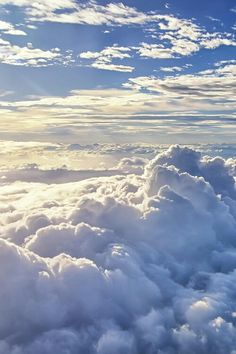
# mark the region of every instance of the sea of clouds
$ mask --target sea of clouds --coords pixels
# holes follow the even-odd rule
[[[123,158],[110,175],[64,183],[36,183],[32,181],[2,179],[0,199],[0,354],[222,354],[236,354],[236,190],[235,186],[236,158],[211,157],[186,147],[173,146],[151,159],[132,156]]]

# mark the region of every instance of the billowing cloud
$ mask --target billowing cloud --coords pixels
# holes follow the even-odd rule
[[[153,354],[158,352],[167,354],[184,353],[233,353],[235,348],[235,291],[236,241],[235,237],[236,223],[236,192],[233,171],[235,160],[227,161],[222,158],[203,157],[195,150],[173,146],[146,163],[143,174],[97,178],[84,181],[57,185],[18,183],[10,184],[4,183],[1,187],[0,277],[2,288],[0,295],[1,318],[0,323],[0,352],[5,354],[76,353],[106,354],[123,352],[133,354],[146,352]],[[127,166],[143,166],[144,161],[132,159],[121,162]]]

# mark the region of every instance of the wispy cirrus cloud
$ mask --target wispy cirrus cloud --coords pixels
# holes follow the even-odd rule
[[[134,67],[132,66],[116,64],[109,63],[101,61],[95,61],[95,62],[91,64],[91,67],[102,70],[116,71],[121,72],[132,72],[134,69]]]
[[[170,73],[173,72],[180,72],[193,66],[190,64],[186,64],[182,66],[174,66],[166,67],[162,67],[158,70],[169,73],[170,71]]]
[[[1,90],[0,91],[0,97],[3,97],[8,96],[14,93],[14,91],[8,90],[9,91]]]

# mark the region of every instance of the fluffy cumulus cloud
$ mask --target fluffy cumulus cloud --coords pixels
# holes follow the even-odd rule
[[[102,7],[91,3],[87,3],[86,12],[87,19],[83,22],[92,25],[99,25],[103,24],[110,25],[123,25],[142,24],[144,27],[144,32],[148,33],[152,40],[151,42],[142,41],[138,46],[132,46],[125,51],[132,51],[134,56],[135,54],[142,58],[162,59],[179,58],[183,56],[189,56],[203,49],[215,49],[221,46],[236,46],[234,34],[225,32],[209,32],[202,26],[198,25],[195,21],[178,17],[172,14],[165,15],[161,15],[154,12],[148,13],[139,13],[136,9],[125,6],[121,4],[110,4],[106,7]],[[108,47],[98,52],[88,52],[79,54],[81,58],[92,59],[92,58],[97,60],[90,66],[100,69],[131,72],[133,68],[129,66],[126,67],[119,65],[116,70],[114,65],[107,63],[109,57],[106,53],[112,48]],[[72,12],[67,17],[68,23],[71,16],[73,23],[82,23],[77,17],[77,22]],[[113,9],[113,14],[107,17],[105,14],[109,10]],[[126,9],[126,18],[121,19],[124,14],[124,9]],[[57,15],[53,20],[58,20]],[[115,58],[125,58],[117,56]],[[81,10],[76,9],[81,13]]]
[[[15,35],[21,35],[25,36],[27,34],[22,30],[18,29],[11,24],[11,23],[4,21],[0,20],[0,31],[6,34]]]
[[[195,54],[203,49],[213,50],[221,46],[236,46],[235,37],[233,33],[209,31],[194,19],[187,19],[171,13],[165,14],[155,11],[144,12],[134,7],[128,6],[121,2],[111,2],[103,5],[95,1],[86,1],[82,2],[71,0],[48,1],[44,0],[33,1],[25,0],[0,0],[0,5],[3,11],[9,12],[9,7],[17,9],[16,13],[21,15],[21,23],[8,22],[0,19],[0,33],[4,36],[0,38],[0,63],[11,65],[41,67],[58,64],[62,66],[88,66],[95,69],[128,73],[133,72],[137,67],[137,60],[148,59],[177,59]],[[34,23],[42,25],[46,22],[49,27],[51,23],[97,26],[119,27],[124,26],[139,26],[143,34],[136,43],[130,43],[129,47],[115,44],[113,39],[108,43],[114,43],[94,51],[94,47],[85,52],[76,53],[73,49],[68,49],[63,54],[61,49],[55,48],[44,50],[40,48],[33,48],[32,44],[21,46],[6,39],[4,35],[27,36],[27,30],[37,29]],[[182,71],[184,67],[175,66],[172,72]],[[163,68],[163,72],[168,72],[168,68]],[[110,33],[110,29],[103,32]],[[148,42],[147,37],[152,37]]]
[[[114,59],[120,59],[120,60],[131,57],[129,53],[131,49],[127,47],[119,47],[115,45],[114,46],[105,48],[100,52],[93,52],[89,51],[80,53],[80,58],[82,59],[93,60],[92,64],[91,62],[91,67],[104,70],[118,71],[127,72],[132,72],[135,68],[131,66],[117,64],[113,64],[112,61]]]
[[[189,56],[203,49],[215,49],[221,46],[236,46],[234,35],[230,33],[213,32],[209,32],[203,27],[198,25],[192,20],[188,20],[171,15],[156,15],[152,20],[157,23],[157,29],[147,28],[147,32],[151,31],[151,36],[153,39],[152,43],[142,42],[138,49],[139,56],[147,58],[160,59],[179,58],[182,56]]]
[[[94,25],[113,25],[117,26],[131,24],[142,24],[152,20],[152,16],[144,13],[132,7],[127,6],[122,3],[109,3],[106,5],[101,5],[95,1],[88,1],[84,3],[80,3],[74,0],[61,0],[57,1],[55,0],[49,2],[45,0],[41,0],[33,2],[29,0],[0,0],[0,5],[12,5],[24,8],[28,19],[32,21],[42,21],[65,23],[85,24]]]
[[[1,285],[0,298],[0,354],[74,353],[109,354],[126,353],[197,354],[234,353],[236,345],[236,309],[235,304],[236,284],[236,213],[235,160],[204,156],[194,150],[177,146],[173,146],[149,161],[135,157],[121,161],[121,165],[131,169],[127,175],[117,175],[58,185],[51,185],[17,182],[10,184],[5,180],[1,187],[0,276]]]
[[[33,48],[31,42],[26,46],[22,47],[15,45],[8,41],[0,38],[0,63],[2,63],[10,65],[25,66],[42,67],[50,65],[61,62],[62,57],[59,48],[54,48],[50,50],[44,50],[37,48]]]
[[[128,6],[121,2],[111,2],[103,5],[96,1],[90,1],[80,2],[73,0],[46,1],[46,0],[33,1],[25,0],[0,0],[0,6],[5,7],[12,5],[21,8],[28,26],[34,26],[34,22],[41,22],[100,26],[104,25],[109,26],[142,26],[147,33],[151,33],[152,42],[147,43],[143,40],[136,48],[136,53],[141,57],[147,58],[162,59],[175,58],[192,55],[202,49],[214,49],[220,46],[236,46],[234,34],[225,32],[208,32],[204,26],[200,26],[194,19],[190,19],[182,18],[173,14],[161,14],[157,11],[143,12],[134,7]],[[100,69],[116,71],[132,72],[134,66],[126,65],[117,65],[105,62],[108,57],[101,53],[107,50],[106,48],[101,51],[100,55],[93,57],[97,60],[91,66]],[[5,33],[19,35],[26,34],[21,29],[15,28],[13,24],[2,21],[0,21],[0,27]]]

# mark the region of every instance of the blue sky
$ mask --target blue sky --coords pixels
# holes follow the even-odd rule
[[[236,9],[234,1],[112,1],[41,0],[33,2],[28,0],[0,0],[0,107],[1,111],[0,132],[0,139],[55,141],[88,143],[97,142],[153,142],[162,143],[233,142],[235,138],[235,80],[236,68],[235,51]]]

